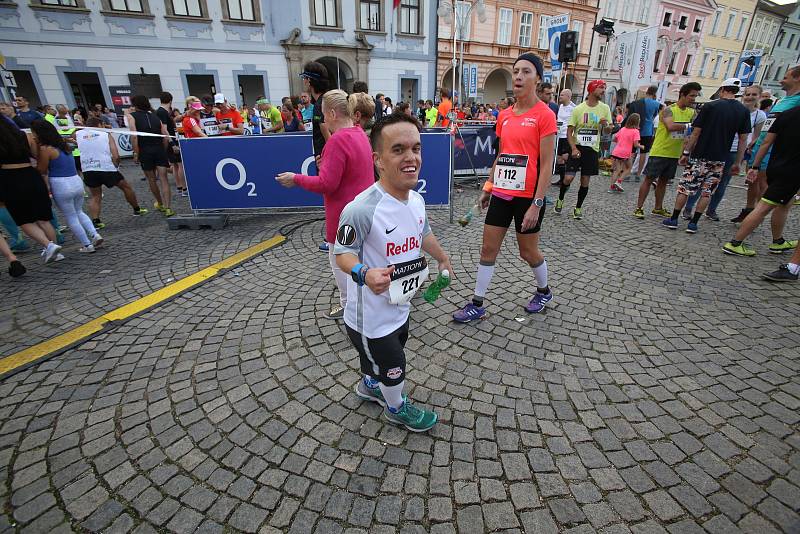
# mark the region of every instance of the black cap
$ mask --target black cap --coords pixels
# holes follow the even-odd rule
[[[202,104],[206,106],[213,106],[214,104],[214,99],[212,96],[208,95],[204,95],[201,99]]]
[[[514,65],[521,60],[525,60],[530,62],[534,65],[538,75],[541,80],[543,77],[543,62],[541,58],[537,55],[531,52],[527,52],[522,54],[515,60]]]

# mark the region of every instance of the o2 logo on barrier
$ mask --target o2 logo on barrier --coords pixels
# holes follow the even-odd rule
[[[224,188],[230,191],[236,191],[247,185],[249,188],[247,195],[253,197],[258,196],[255,191],[256,187],[254,182],[247,182],[247,175],[244,165],[239,161],[233,158],[225,158],[220,160],[216,166],[215,172],[218,183]],[[234,166],[238,172],[238,180],[233,184],[228,182],[223,175],[223,169],[229,164]]]

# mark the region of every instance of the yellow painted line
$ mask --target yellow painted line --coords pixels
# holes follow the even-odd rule
[[[174,282],[164,287],[64,333],[4,358],[0,359],[0,377],[21,367],[58,353],[70,346],[86,340],[101,331],[110,323],[124,320],[143,312],[218,275],[222,271],[232,268],[284,242],[286,238],[280,234],[272,238],[250,247],[195,273]]]

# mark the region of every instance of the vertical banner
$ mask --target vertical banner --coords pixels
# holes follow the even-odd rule
[[[562,65],[558,60],[559,54],[560,36],[562,32],[568,31],[569,19],[569,15],[565,14],[548,17],[547,31],[550,53],[551,70],[555,73],[562,69]]]
[[[477,98],[478,94],[478,64],[470,64],[469,87],[469,91],[468,96],[472,98]]]
[[[469,96],[469,79],[470,78],[469,71],[469,64],[463,62],[462,67],[462,79],[461,77],[462,82],[461,84],[465,98],[465,104],[466,100]]]
[[[631,61],[628,67],[627,76],[622,78],[627,81],[628,89],[632,96],[636,93],[640,87],[650,85],[652,78],[653,69],[658,36],[658,27],[653,26],[636,32],[636,40],[632,52]]]
[[[757,49],[753,50],[746,50],[741,53],[737,67],[735,77],[739,78],[744,86],[750,86],[754,84],[756,79],[756,75],[760,64],[763,53],[762,49]]]
[[[617,41],[617,54],[616,63],[614,66],[619,72],[622,78],[623,85],[627,88],[627,73],[633,57],[633,51],[636,41],[637,32],[625,32],[618,36]]]

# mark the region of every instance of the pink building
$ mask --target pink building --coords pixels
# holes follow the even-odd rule
[[[677,100],[680,87],[691,80],[690,75],[700,47],[704,26],[710,19],[716,8],[715,0],[660,0],[658,7],[658,16],[656,20],[659,27],[659,36],[654,65],[653,79],[654,83],[665,81],[668,85],[665,95],[666,100]]]

